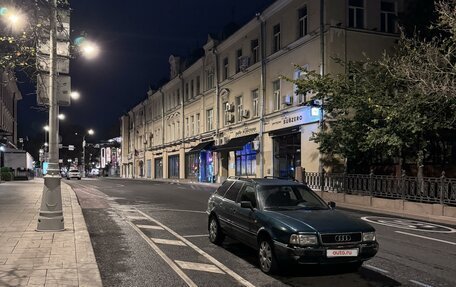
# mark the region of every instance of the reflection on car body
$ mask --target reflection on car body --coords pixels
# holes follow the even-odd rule
[[[306,185],[291,181],[274,179],[253,179],[233,178],[224,182],[209,199],[207,212],[209,217],[208,225],[210,242],[221,244],[226,234],[258,250],[258,256],[260,267],[266,273],[276,272],[283,263],[311,264],[322,264],[347,263],[356,268],[376,254],[378,249],[374,228],[364,221],[350,217],[334,209],[335,203],[328,205]]]

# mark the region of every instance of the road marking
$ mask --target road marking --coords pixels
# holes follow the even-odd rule
[[[145,229],[161,230],[163,230],[163,228],[159,226],[153,225],[137,225],[137,227]]]
[[[133,220],[146,220],[147,218],[139,216],[127,216],[128,219]]]
[[[177,209],[173,209],[157,208],[150,208],[147,210],[154,211],[165,211],[182,212],[186,212],[195,213],[206,214],[206,212],[204,211],[189,210]]]
[[[184,238],[188,238],[203,237],[208,237],[208,234],[203,234],[199,235],[187,235],[183,236]]]
[[[447,241],[439,239],[423,236],[410,233],[399,231],[395,231],[396,233],[405,234],[403,235],[408,235],[425,239],[432,240],[436,241],[453,245],[456,245],[456,243],[454,242]]]
[[[173,270],[186,282],[188,286],[193,287],[197,287],[197,285],[179,268],[162,250],[137,227],[131,222],[127,221],[133,228],[133,229],[139,233],[139,234],[152,248]]]
[[[200,263],[191,262],[175,260],[176,264],[183,269],[200,271],[216,273],[222,274],[226,274],[224,272],[214,265],[210,264],[206,264]]]
[[[415,280],[408,280],[411,282],[420,286],[425,287],[432,287],[432,285],[430,285],[423,283],[420,282]]]
[[[366,267],[366,268],[381,272],[386,274],[390,272],[388,271],[371,265],[365,264],[364,263],[364,267]]]
[[[203,256],[226,273],[229,275],[238,282],[243,285],[249,287],[255,287],[254,285],[221,263],[214,258],[186,239],[171,229],[149,216],[143,212],[139,210],[138,211],[138,212],[166,230],[182,241],[201,255]]]
[[[391,217],[369,216],[361,217],[362,220],[372,223],[397,228],[424,232],[441,233],[456,233],[456,229],[447,226],[431,223],[416,220],[408,219],[403,219]]]
[[[154,238],[150,238],[152,241],[158,244],[162,244],[178,246],[185,246],[187,245],[183,242],[179,240],[172,240],[164,239]]]

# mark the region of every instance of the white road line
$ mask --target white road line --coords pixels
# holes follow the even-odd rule
[[[439,239],[423,236],[415,234],[399,231],[394,231],[397,233],[421,238],[435,241],[449,244],[454,245],[456,245],[456,242],[452,242]]]
[[[222,274],[226,274],[224,272],[214,265],[210,264],[206,264],[200,263],[191,262],[175,260],[175,262],[179,267],[183,269],[200,271],[216,273]]]
[[[152,248],[176,273],[186,282],[188,286],[193,287],[197,287],[197,285],[179,268],[162,250],[152,241],[143,233],[142,234],[141,230],[132,223],[128,221],[127,221],[133,228]]]
[[[164,239],[154,238],[150,238],[154,243],[161,244],[169,245],[180,246],[185,246],[187,245],[183,242],[179,240],[172,240]]]
[[[152,221],[159,225],[179,239],[185,243],[214,264],[238,282],[243,285],[247,287],[255,287],[255,285],[254,285],[221,263],[214,258],[186,239],[171,229],[149,216],[143,212],[139,210],[137,211]]]
[[[163,230],[163,228],[159,226],[153,225],[137,225],[137,227],[145,229],[161,230]]]
[[[140,216],[127,216],[128,219],[133,220],[146,220],[147,218]]]
[[[206,212],[204,211],[188,210],[178,209],[174,209],[158,208],[150,208],[147,210],[154,211],[167,211],[180,212],[184,212],[197,213],[206,214]]]
[[[371,265],[365,264],[363,266],[366,268],[376,271],[378,271],[386,274],[390,272],[388,271]]]
[[[423,283],[420,282],[415,280],[408,280],[411,282],[420,286],[425,287],[432,287],[432,285],[430,285]]]
[[[208,237],[208,234],[203,234],[199,235],[185,235],[182,237],[186,238],[190,238],[201,237]]]

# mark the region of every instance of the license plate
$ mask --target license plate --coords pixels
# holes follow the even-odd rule
[[[328,258],[331,257],[354,257],[358,256],[358,249],[328,249],[326,253]]]

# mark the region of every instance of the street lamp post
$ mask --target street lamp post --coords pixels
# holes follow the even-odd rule
[[[94,134],[94,130],[93,129],[89,129],[87,133],[83,136],[83,140],[82,144],[83,150],[82,162],[83,168],[82,176],[84,177],[86,176],[86,172],[85,155],[85,148],[86,144],[85,137],[88,135],[92,135]]]
[[[57,0],[53,0],[50,15],[50,51],[49,104],[49,158],[48,171],[44,178],[44,186],[42,199],[36,231],[64,231],[64,221],[62,207],[61,184],[61,178],[59,170],[58,155],[58,122],[59,108],[57,99],[56,78],[57,74],[56,59],[56,33],[57,11]]]

